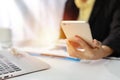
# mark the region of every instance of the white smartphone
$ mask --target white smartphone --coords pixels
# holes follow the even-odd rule
[[[89,44],[92,45],[92,39],[93,41],[91,32],[90,28],[89,23],[88,23],[84,21],[63,21],[61,22],[61,26],[63,30],[63,31],[68,39],[72,39],[75,35],[78,35],[83,39]]]

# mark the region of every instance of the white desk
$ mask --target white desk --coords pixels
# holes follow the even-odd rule
[[[120,66],[120,61],[103,61],[103,60],[95,62],[96,63],[89,63],[79,62],[67,61],[58,59],[44,58],[39,58],[42,60],[48,63],[49,65],[50,63],[51,68],[48,70],[37,72],[21,76],[9,79],[7,80],[120,80],[120,68],[119,70]]]
[[[25,75],[24,75],[17,77],[9,79],[7,80],[120,80],[120,61],[116,61],[114,60],[110,61],[106,60],[93,61],[89,63],[86,63],[81,61],[79,62],[71,61],[56,59],[52,58],[38,57],[36,57],[48,63],[51,67],[50,69],[46,70],[33,73]],[[42,52],[39,48],[34,50],[33,48],[24,49],[22,48],[23,51],[27,51],[25,50],[31,51],[29,50],[34,51],[32,52],[38,51]],[[60,50],[59,53],[57,49],[57,53],[55,50],[55,52],[53,51],[52,53],[55,53],[63,55],[67,52],[63,51]],[[65,46],[65,42],[61,42],[59,46],[62,46],[62,49],[64,49],[63,46]]]

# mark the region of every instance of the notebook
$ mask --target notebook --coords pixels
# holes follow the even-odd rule
[[[5,51],[0,51],[0,80],[5,79],[11,78],[26,74],[38,71],[49,69],[50,66],[46,63],[42,61],[41,60],[27,54],[23,54],[20,56],[16,56],[10,53],[10,51],[4,50]]]

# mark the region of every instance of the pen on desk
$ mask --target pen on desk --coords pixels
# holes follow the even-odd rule
[[[40,56],[49,57],[61,59],[65,60],[76,61],[80,61],[80,59],[78,58],[69,57],[65,56],[58,55],[45,53],[38,54],[34,53],[29,53],[30,55],[35,56]]]

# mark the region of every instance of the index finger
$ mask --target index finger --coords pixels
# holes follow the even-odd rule
[[[87,50],[91,50],[91,46],[89,46],[89,44],[80,37],[76,35],[75,38],[76,42],[81,45],[82,48]]]

